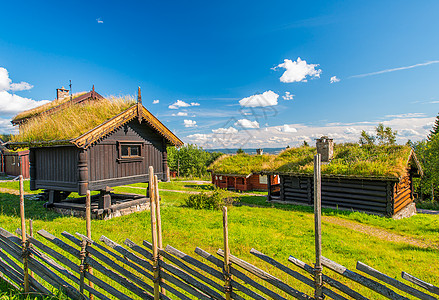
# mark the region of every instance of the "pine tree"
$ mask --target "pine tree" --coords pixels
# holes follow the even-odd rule
[[[437,116],[434,124],[432,129],[429,134],[427,139],[430,141],[431,141],[432,137],[438,133],[439,133],[439,113],[438,116]]]

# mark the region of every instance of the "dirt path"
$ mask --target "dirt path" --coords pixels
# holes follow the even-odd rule
[[[343,219],[332,217],[327,216],[323,216],[322,221],[347,228],[366,234],[376,237],[383,240],[399,243],[405,243],[414,246],[422,248],[428,248],[439,249],[439,245],[431,241],[427,240],[410,237],[391,232],[386,230],[363,224]]]
[[[15,195],[19,195],[19,191],[14,189],[2,188],[0,188],[0,193],[6,193]]]

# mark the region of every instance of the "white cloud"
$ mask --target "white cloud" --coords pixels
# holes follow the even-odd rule
[[[331,84],[334,83],[340,82],[340,79],[335,76],[333,76],[330,78],[330,82]]]
[[[189,114],[185,112],[179,112],[176,114],[172,114],[172,116],[186,116]]]
[[[368,73],[350,76],[349,78],[358,78],[376,75],[397,71],[415,68],[417,67],[430,65],[439,63],[439,60],[433,60],[435,61],[430,61],[413,65],[402,67],[387,69],[375,72]]]
[[[270,90],[261,94],[257,94],[249,97],[244,98],[239,101],[239,104],[243,107],[260,107],[273,106],[278,104],[278,99],[279,95]]]
[[[233,134],[238,133],[238,130],[233,127],[228,127],[230,128],[223,128],[213,129],[212,131],[213,133],[222,134]]]
[[[297,132],[297,129],[293,127],[291,127],[287,124],[282,125],[284,126],[278,128],[279,131],[287,133],[293,133]]]
[[[191,102],[190,104],[185,102],[181,100],[177,100],[176,102],[168,106],[169,109],[179,109],[181,107],[199,106],[201,105],[199,103]]]
[[[282,68],[287,69],[280,78],[280,81],[285,83],[300,82],[305,82],[307,81],[306,77],[308,76],[312,78],[319,78],[322,71],[321,69],[315,69],[320,65],[316,64],[308,64],[305,60],[301,60],[299,56],[296,62],[289,59],[284,59],[284,63],[280,64],[272,69]]]
[[[35,101],[35,100],[23,97],[13,94],[11,94],[5,91],[0,91],[0,113],[9,114],[15,114],[22,111],[34,108],[36,107],[51,102],[46,100],[40,101]]]
[[[251,121],[247,119],[239,119],[235,124],[247,129],[250,128],[259,128],[259,123],[256,121]]]
[[[359,134],[361,131],[359,129],[352,127],[347,127],[346,129],[345,127],[344,133],[347,134]]]
[[[300,146],[305,139],[310,145],[315,146],[315,139],[325,135],[332,137],[336,143],[354,142],[358,142],[360,134],[362,130],[374,134],[379,121],[372,122],[332,123],[321,125],[291,124],[285,124],[289,127],[284,128],[285,125],[280,126],[264,127],[263,129],[241,130],[232,134],[225,134],[221,135],[216,133],[193,135],[184,138],[185,142],[195,143],[203,146],[203,148],[257,148],[268,144],[272,147]],[[397,139],[397,143],[401,144],[405,144],[407,140],[418,141],[426,138],[436,117],[418,117],[416,118],[390,118],[381,121],[385,126],[389,126],[394,130],[398,131]],[[246,120],[243,125],[253,122]],[[241,125],[242,122],[236,122],[236,125]],[[228,129],[226,125],[224,131]],[[235,128],[243,128],[243,126]]]
[[[103,24],[104,23],[102,19],[101,21],[101,18],[100,18],[96,19],[96,20],[98,24]]]
[[[285,100],[293,100],[294,95],[287,91],[287,93],[286,91],[284,96],[281,97]]]
[[[24,82],[16,83],[12,83],[12,81],[9,77],[8,71],[4,68],[0,67],[0,114],[15,114],[22,111],[26,110],[31,109],[40,105],[50,102],[46,100],[41,101],[37,101],[10,93],[7,91],[21,91],[31,89],[33,86],[28,83]]]
[[[405,113],[407,114],[390,115],[386,115],[385,118],[412,118],[421,117],[425,117],[425,113]]]
[[[188,107],[191,105],[183,101],[179,100],[176,101],[176,102],[168,106],[169,109],[177,109],[181,107]]]
[[[160,102],[157,98],[156,100],[153,100],[153,104],[158,104]]]
[[[186,120],[185,118],[184,122],[184,126],[187,127],[196,127],[197,125],[196,126],[196,121],[192,120]]]
[[[405,136],[403,137],[415,136],[419,135],[419,132],[413,129],[403,129],[398,131],[398,135]]]
[[[9,74],[8,72],[5,68],[1,67],[0,68],[0,91],[18,91],[29,90],[33,88],[33,85],[30,84],[26,82],[14,83],[11,82],[13,81],[9,78]]]

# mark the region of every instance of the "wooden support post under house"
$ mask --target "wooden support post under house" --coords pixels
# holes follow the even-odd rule
[[[98,206],[99,209],[109,209],[111,206],[111,196],[110,192],[113,190],[111,188],[107,186],[105,189],[101,190],[100,190]]]
[[[29,293],[29,282],[28,257],[29,251],[28,247],[29,245],[26,236],[25,210],[24,205],[24,193],[23,176],[19,174],[19,179],[20,201],[20,207],[21,225],[22,247],[23,264],[24,282],[24,291],[25,293]]]
[[[154,184],[155,194],[154,192],[155,198],[156,210],[157,230],[157,240],[158,248],[163,251],[162,231],[161,222],[160,201],[158,183],[158,179],[157,175],[154,175]],[[166,292],[162,285],[161,287],[160,285],[160,290],[162,294],[166,295]],[[159,257],[158,258],[161,262],[163,259],[160,254],[160,250],[158,253]],[[160,278],[160,282],[162,283],[164,282],[163,278]],[[159,269],[163,271],[162,267]]]
[[[86,195],[86,204],[85,208],[86,216],[86,234],[87,238],[92,239],[91,234],[91,194],[90,190],[87,190]],[[93,270],[89,265],[87,270],[92,276],[93,274]],[[89,286],[94,289],[94,284],[89,279]],[[92,300],[94,299],[94,295],[91,293],[89,293],[89,299]]]
[[[324,299],[323,291],[323,287],[322,262],[321,264],[322,256],[322,245],[321,222],[321,154],[314,155],[314,210],[315,232],[315,246],[316,262],[314,267],[315,277],[315,294],[314,296],[316,300]]]
[[[231,282],[230,261],[230,251],[228,239],[228,226],[227,207],[224,206],[222,210],[223,212],[223,228],[224,250],[224,277],[225,283],[224,288],[225,292],[226,300],[230,300],[231,298],[232,289]]]
[[[153,254],[153,271],[154,293],[154,300],[159,300],[160,296],[160,285],[158,255],[159,251],[158,250],[157,231],[156,208],[155,199],[154,176],[154,170],[151,165],[149,168],[149,191],[150,201],[151,223],[152,246]]]

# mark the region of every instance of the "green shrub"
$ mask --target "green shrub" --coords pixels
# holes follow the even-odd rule
[[[190,207],[197,209],[202,209],[219,210],[223,206],[231,205],[233,202],[233,198],[231,197],[231,193],[227,191],[222,189],[216,188],[215,190],[207,192],[202,192],[198,194],[192,194],[188,196],[185,200],[185,206]]]

